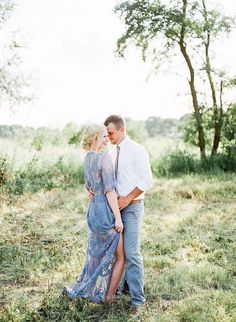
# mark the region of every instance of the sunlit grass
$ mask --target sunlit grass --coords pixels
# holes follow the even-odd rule
[[[139,321],[190,321],[209,322],[234,321],[236,314],[235,287],[235,226],[236,204],[235,175],[225,175],[221,177],[195,176],[185,176],[175,179],[156,179],[153,189],[147,193],[142,231],[142,249],[145,267],[145,289],[147,304],[139,313]],[[98,305],[81,300],[70,302],[60,296],[63,285],[73,282],[82,268],[87,239],[86,230],[86,219],[87,195],[83,188],[79,187],[64,190],[56,189],[49,191],[42,190],[34,194],[24,194],[10,203],[7,197],[1,198],[0,215],[1,227],[0,258],[1,262],[0,269],[1,290],[0,301],[0,321],[129,321],[131,317],[128,297],[124,297],[112,306]]]

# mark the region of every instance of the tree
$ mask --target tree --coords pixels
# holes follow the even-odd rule
[[[222,143],[224,151],[225,150],[229,157],[233,157],[232,156],[236,157],[236,103],[232,104],[232,106],[231,104],[225,114],[224,123],[222,129],[223,138]]]
[[[139,143],[144,143],[146,140],[148,136],[148,135],[147,131],[145,127],[145,123],[142,121],[137,121],[127,117],[126,116],[125,120],[127,128],[127,133],[130,137],[132,139]]]
[[[216,153],[219,145],[222,123],[223,107],[222,94],[223,96],[225,74],[220,73],[212,67],[212,62],[210,52],[210,47],[213,41],[217,39],[220,35],[229,33],[234,23],[233,18],[222,15],[220,11],[216,9],[207,10],[205,0],[199,1],[175,0],[169,2],[158,0],[135,0],[133,1],[126,1],[116,6],[115,11],[124,19],[125,27],[125,33],[118,39],[117,46],[119,55],[123,56],[126,48],[130,43],[134,43],[137,47],[141,48],[143,60],[150,56],[154,62],[162,58],[166,59],[174,56],[176,53],[181,55],[185,64],[189,75],[187,79],[191,95],[198,136],[198,144],[202,158],[206,158],[206,148],[205,135],[203,123],[203,115],[206,109],[210,108],[214,110],[214,139],[212,145],[212,155]],[[207,82],[210,86],[207,88],[198,84]],[[209,103],[209,94],[211,98],[211,103]],[[207,90],[201,92],[202,88]]]
[[[14,2],[11,0],[1,0],[0,5],[0,29],[1,35],[3,35],[5,30],[5,39],[2,37],[0,38],[4,40],[0,42],[0,49],[1,53],[0,62],[0,107],[4,105],[7,101],[11,106],[18,102],[22,102],[27,101],[32,99],[32,93],[29,92],[29,83],[28,79],[29,77],[22,73],[20,68],[22,64],[21,53],[23,46],[17,38],[16,34],[12,33],[6,37],[6,33],[5,28],[8,20],[14,7]]]
[[[14,7],[14,2],[11,0],[1,0],[0,7],[0,30],[3,27],[6,21],[10,15],[10,14]]]
[[[179,123],[177,119],[169,118],[163,119],[159,117],[154,116],[150,116],[145,122],[145,127],[150,137],[161,136],[165,136],[170,137],[178,135],[178,123]]]
[[[182,139],[186,142],[192,145],[197,147],[198,146],[197,133],[197,126],[196,119],[194,115],[195,114],[190,114],[190,115],[180,122],[180,124],[179,128],[181,132],[182,136]],[[202,123],[204,130],[205,138],[205,142],[206,148],[210,150],[213,141],[214,133],[214,117],[212,108],[207,110],[205,110],[202,116]]]

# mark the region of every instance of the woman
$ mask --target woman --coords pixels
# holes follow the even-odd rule
[[[92,189],[94,193],[94,198],[90,201],[87,214],[88,234],[88,243],[85,264],[80,276],[75,284],[71,287],[65,287],[63,293],[72,299],[79,297],[88,299],[96,302],[100,302],[104,300],[113,301],[117,289],[125,267],[125,258],[123,246],[123,226],[117,200],[115,189],[115,178],[113,166],[110,156],[105,150],[109,142],[106,126],[93,124],[87,127],[85,131],[82,146],[87,152],[84,163],[85,185],[88,190]]]

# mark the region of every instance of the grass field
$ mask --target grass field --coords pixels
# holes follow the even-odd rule
[[[145,291],[148,302],[136,318],[132,320],[128,297],[123,297],[111,306],[94,304],[83,300],[71,301],[63,299],[60,295],[63,285],[73,282],[82,268],[86,243],[86,218],[87,196],[81,185],[76,188],[56,189],[29,194],[26,193],[14,200],[9,200],[5,194],[0,195],[0,279],[1,283],[0,302],[0,321],[110,321],[191,322],[232,322],[236,321],[235,268],[236,264],[235,224],[236,206],[236,174],[216,176],[185,176],[175,179],[156,179],[153,189],[148,192],[145,205],[146,211],[143,219],[142,236],[142,250],[145,266]]]

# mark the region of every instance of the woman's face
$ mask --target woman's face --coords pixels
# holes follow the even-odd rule
[[[98,149],[99,151],[103,151],[107,148],[109,141],[109,137],[106,129],[103,134],[102,140],[99,146],[98,145]]]

